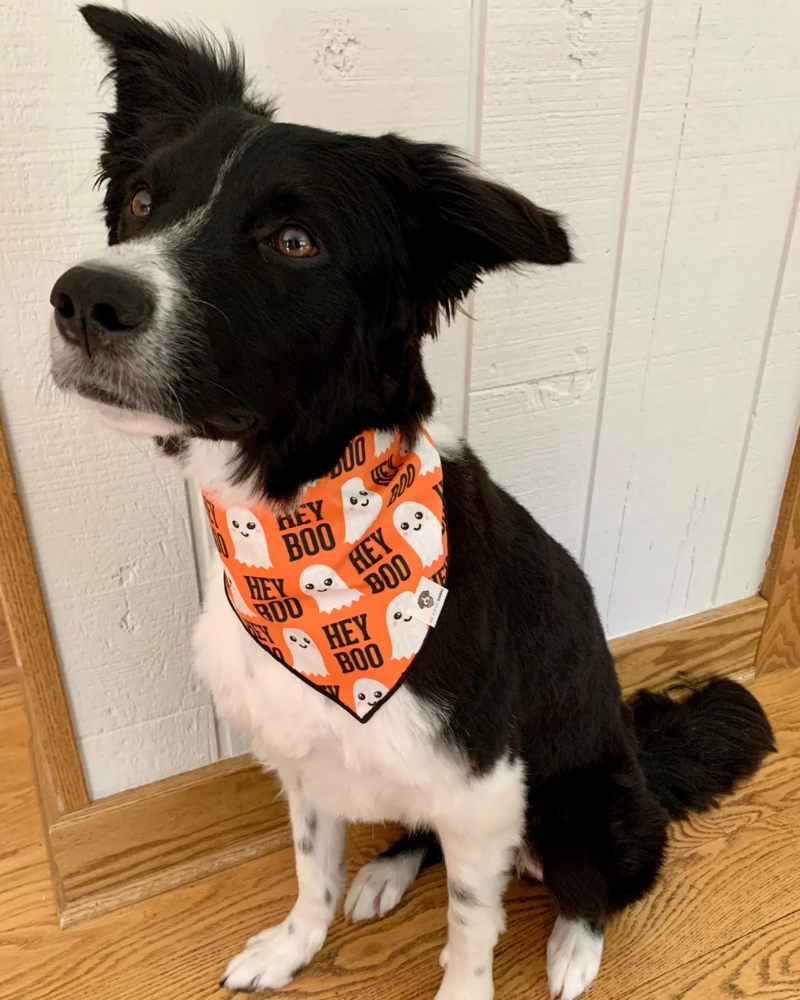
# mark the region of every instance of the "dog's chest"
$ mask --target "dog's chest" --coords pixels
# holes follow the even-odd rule
[[[253,735],[254,756],[286,778],[299,777],[307,794],[323,809],[355,821],[400,821],[411,825],[430,821],[440,809],[447,809],[448,790],[464,784],[464,764],[453,754],[437,746],[437,717],[404,687],[366,723],[362,723],[286,669],[253,641],[229,606],[217,571],[208,582],[208,600],[195,634],[195,666],[211,689],[219,714]]]

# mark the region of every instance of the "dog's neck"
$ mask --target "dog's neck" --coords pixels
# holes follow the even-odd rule
[[[330,465],[320,476],[308,475],[302,478],[288,502],[276,499],[273,495],[264,491],[257,476],[240,478],[241,458],[240,443],[232,441],[216,441],[198,438],[162,438],[157,440],[163,454],[177,462],[185,478],[200,488],[212,492],[226,505],[264,503],[283,509],[289,507],[308,482],[328,474],[342,455],[348,441],[343,445]],[[442,423],[426,421],[423,425],[444,459],[454,459],[464,444],[452,429]],[[407,436],[413,438],[418,423]]]
[[[277,418],[269,426],[230,440],[215,440],[212,435],[156,438],[162,452],[179,463],[200,487],[216,489],[223,484],[227,493],[235,492],[239,501],[247,497],[281,506],[290,505],[308,482],[328,475],[342,456],[349,443],[358,435],[370,430],[397,430],[409,440],[413,440],[419,427],[429,420],[433,411],[435,398],[422,367],[411,365],[393,384],[389,403],[376,400],[370,407],[368,399],[360,413],[332,422],[300,409],[291,419]]]

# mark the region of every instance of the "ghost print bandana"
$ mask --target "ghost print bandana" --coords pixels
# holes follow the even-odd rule
[[[435,598],[440,607],[446,593],[448,551],[440,456],[428,435],[420,428],[416,442],[409,446],[398,433],[369,430],[353,439],[331,474],[307,487],[294,508],[278,514],[265,505],[224,507],[210,491],[202,493],[216,545],[224,566],[224,587],[229,603],[252,638],[290,671],[365,723],[402,683],[431,626],[426,623]]]

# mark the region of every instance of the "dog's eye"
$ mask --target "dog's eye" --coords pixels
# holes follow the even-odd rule
[[[319,251],[310,235],[302,228],[295,226],[287,226],[282,229],[273,237],[274,245],[282,254],[294,258],[302,258],[315,256]]]
[[[152,193],[148,187],[142,187],[135,192],[130,204],[130,212],[136,218],[142,219],[149,217],[152,211],[153,203]]]

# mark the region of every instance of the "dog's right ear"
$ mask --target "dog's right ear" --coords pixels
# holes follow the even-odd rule
[[[109,76],[116,85],[116,109],[106,116],[107,126],[100,163],[100,180],[111,180],[134,172],[158,144],[186,133],[208,112],[218,105],[243,105],[254,112],[270,118],[273,112],[272,103],[255,101],[247,95],[247,83],[242,57],[231,41],[227,48],[205,37],[160,28],[144,19],[117,9],[93,4],[79,8],[83,17],[105,46],[110,67]]]

